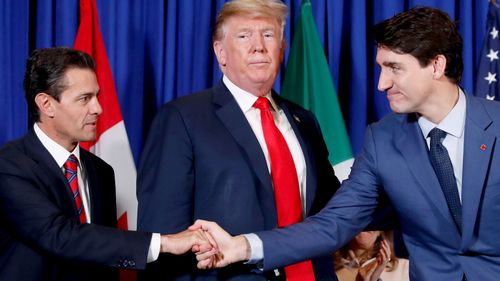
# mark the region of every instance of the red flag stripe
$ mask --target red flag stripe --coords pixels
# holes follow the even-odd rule
[[[108,60],[105,47],[100,30],[97,9],[95,0],[80,0],[80,23],[74,46],[74,48],[85,52],[91,55],[96,62],[96,73],[98,82],[100,86],[100,91],[99,100],[104,109],[102,114],[99,119],[97,126],[97,137],[94,142],[82,143],[82,147],[89,149],[99,138],[101,134],[122,120],[123,120],[118,100],[110,66]]]

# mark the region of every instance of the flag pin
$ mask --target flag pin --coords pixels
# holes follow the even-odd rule
[[[481,150],[484,151],[485,151],[487,147],[486,146],[485,144],[482,144],[480,147]]]

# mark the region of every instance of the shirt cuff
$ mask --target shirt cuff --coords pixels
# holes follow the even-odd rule
[[[262,264],[263,260],[263,245],[262,241],[257,235],[253,233],[248,233],[250,234],[243,234],[244,236],[247,240],[249,244],[250,248],[250,257],[248,261],[245,263],[252,264]]]
[[[160,252],[161,242],[161,235],[158,233],[153,233],[151,238],[151,242],[149,247],[147,259],[147,263],[149,263],[157,260]]]

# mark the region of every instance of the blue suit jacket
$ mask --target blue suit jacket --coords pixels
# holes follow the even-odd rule
[[[286,229],[258,233],[264,244],[265,268],[272,268],[335,250],[348,241],[372,220],[373,211],[381,194],[387,195],[399,216],[403,238],[409,254],[411,280],[461,280],[463,273],[470,280],[498,280],[500,276],[500,172],[500,150],[496,148],[496,141],[500,134],[500,103],[467,96],[462,187],[462,207],[463,219],[461,235],[454,224],[436,176],[428,158],[428,150],[415,115],[391,115],[379,122],[368,127],[363,148],[356,159],[349,180],[345,181],[335,196],[320,213],[302,223]]]
[[[25,281],[58,280],[64,281],[118,280],[118,268],[137,269],[144,269],[152,234],[116,230],[116,212],[114,170],[102,160],[84,149],[80,149],[80,160],[86,171],[89,191],[92,224],[80,224],[72,193],[65,177],[57,163],[31,129],[26,136],[8,144],[0,150],[0,280],[21,280]]]
[[[274,228],[277,224],[273,187],[263,152],[248,122],[236,101],[222,81],[213,88],[170,102],[163,107],[153,122],[140,165],[138,180],[138,197],[139,205],[138,228],[147,231],[170,233],[184,230],[198,218],[215,221],[234,235]],[[339,183],[327,158],[328,153],[317,122],[312,113],[275,95],[274,99],[284,111],[301,145],[307,165],[307,214],[315,213],[325,206],[338,187]],[[163,255],[158,262],[148,266],[147,277],[174,280],[266,280],[263,275],[252,273],[250,267],[240,264],[222,270],[206,271],[197,271],[192,255],[177,257]],[[313,261],[319,280],[336,280],[330,256]]]

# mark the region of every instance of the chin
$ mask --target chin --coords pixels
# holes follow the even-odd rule
[[[90,142],[95,140],[96,138],[96,134],[94,133],[95,134],[87,135],[85,136],[80,139],[80,142]]]

